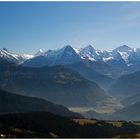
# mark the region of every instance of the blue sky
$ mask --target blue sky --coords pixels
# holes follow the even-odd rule
[[[24,53],[29,53],[34,54],[40,49],[44,50],[51,49],[60,48],[68,44],[72,45],[74,47],[84,47],[90,44],[99,49],[104,50],[106,49],[109,50],[124,44],[128,45],[132,47],[136,47],[140,48],[140,2],[0,2],[0,49],[5,47],[13,52]]]

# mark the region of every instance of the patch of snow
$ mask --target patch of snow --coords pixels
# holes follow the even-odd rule
[[[112,57],[108,57],[104,58],[103,56],[103,61],[106,62],[115,58]]]
[[[73,48],[78,55],[81,49],[79,48]]]
[[[119,51],[118,52],[121,56],[124,61],[127,62],[128,62],[128,60],[129,54],[127,52],[123,52]]]
[[[6,59],[7,61],[16,63],[20,63],[24,61],[33,57],[33,55],[23,54],[17,54],[9,52],[6,48],[2,49],[0,52],[0,56],[2,59]]]
[[[34,55],[26,54],[22,54],[21,56],[25,59],[30,59],[34,57]]]
[[[42,49],[38,49],[40,50],[34,55],[37,56],[44,55],[44,53]]]
[[[133,48],[134,52],[136,52],[140,50],[137,48]]]

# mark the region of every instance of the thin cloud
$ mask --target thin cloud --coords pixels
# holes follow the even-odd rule
[[[140,2],[130,3],[132,2],[125,4],[122,5],[121,10],[122,14],[121,19],[122,21],[126,21],[129,22],[127,21],[131,22],[138,21],[139,23],[140,19]]]

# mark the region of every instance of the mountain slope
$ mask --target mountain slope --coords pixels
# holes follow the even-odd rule
[[[132,105],[126,107],[120,110],[119,110],[108,117],[110,117],[110,119],[116,120],[120,120],[135,121],[139,121],[140,117],[140,108],[139,110],[140,105],[140,101]]]
[[[126,105],[126,107],[134,104],[138,102],[140,102],[140,94],[135,94],[137,95],[133,95],[122,100],[121,102],[125,107]]]
[[[10,62],[13,62],[17,64],[20,64],[24,66],[33,67],[40,67],[48,65],[48,66],[63,65],[72,64],[82,62],[88,63],[89,65],[89,61],[93,63],[95,66],[95,70],[100,73],[103,74],[109,75],[116,78],[124,74],[127,74],[140,70],[140,49],[136,48],[132,48],[126,45],[123,45],[111,51],[101,51],[94,48],[90,45],[89,45],[84,48],[73,48],[69,45],[66,46],[60,49],[53,50],[49,50],[45,52],[41,50],[34,55],[24,55],[11,53],[6,49],[4,47],[4,49],[0,51],[0,57]],[[103,65],[98,68],[99,66],[97,65]]]
[[[117,77],[125,73],[129,72],[134,71],[135,67],[137,69],[139,69],[138,63],[136,63],[139,59],[134,60],[133,57],[139,58],[140,53],[139,49],[135,49],[135,50],[125,45],[119,47],[111,51],[103,51],[103,52],[94,48],[90,45],[86,46],[85,48],[81,48],[77,49],[78,48],[72,48],[72,47],[68,45],[60,49],[54,50],[49,50],[46,52],[39,51],[35,57],[26,61],[22,64],[23,66],[34,67],[50,66],[63,65],[67,65],[77,63],[87,63],[93,65],[93,63],[95,67],[94,67],[96,71],[102,74],[110,75],[110,76],[114,77],[114,75]],[[99,67],[98,65],[103,65]],[[131,65],[134,64],[134,66]]]
[[[22,54],[17,54],[9,52],[6,48],[3,48],[0,52],[0,58],[9,62],[19,64],[23,62],[28,59],[32,58],[34,56],[32,55],[24,54],[20,55]]]
[[[140,115],[140,108],[139,110],[140,105],[140,101],[138,101],[138,102],[127,106],[119,110],[114,111],[116,112],[110,113],[98,113],[92,110],[85,113],[83,115],[88,118],[97,118],[103,120],[119,120],[134,121],[139,121]]]
[[[140,116],[140,112],[139,105],[140,107],[140,102],[138,102],[132,105],[130,105],[124,108],[117,111],[113,113],[98,113],[92,110],[85,113],[83,115],[88,118],[97,118],[103,120],[119,120],[134,121],[139,121]]]
[[[125,98],[140,94],[140,71],[130,74],[122,76],[112,85],[109,91],[112,95],[123,98]]]
[[[49,50],[42,55],[35,57],[34,58],[24,62],[23,65],[23,66],[34,67],[41,67],[46,65],[51,66],[59,65],[63,65],[75,63],[81,61],[81,58],[79,56],[74,50],[71,46],[68,45],[64,47],[64,48],[56,50]]]
[[[91,45],[90,45],[86,47],[78,50],[77,52],[84,61],[87,60],[89,60],[96,64],[100,63],[100,65],[104,65],[104,63],[108,65],[109,68],[110,66],[109,73],[105,72],[105,74],[109,74],[108,73],[113,77],[116,78],[124,74],[127,74],[140,70],[140,49],[138,48],[132,48],[126,45],[123,45],[118,47],[111,51],[102,51],[94,49]],[[104,74],[102,69],[100,70],[95,68],[97,72],[102,72],[100,73]],[[106,68],[108,67],[105,67],[105,71],[109,71]]]
[[[28,112],[39,112],[44,111],[49,112],[63,116],[75,116],[80,117],[80,114],[76,113],[74,113],[70,111],[65,107],[61,105],[57,105],[50,102],[42,99],[24,96],[19,95],[10,93],[6,91],[0,90],[0,114],[5,113],[11,113]]]
[[[85,63],[81,63],[81,62],[79,63],[72,64],[70,65],[65,66],[69,68],[70,68],[75,71],[77,72],[87,79],[92,81],[96,83],[101,87],[104,89],[107,89],[111,84],[114,80],[115,79],[110,78],[110,77],[99,73],[95,71],[95,69],[94,64]]]
[[[90,45],[86,46],[85,48],[81,48],[78,53],[82,59],[84,59],[94,61],[100,61],[102,59],[101,54],[101,52],[96,50],[97,49],[95,49]]]
[[[6,89],[23,95],[40,97],[51,101],[55,103],[62,104],[66,106],[74,106],[78,107],[87,106],[91,106],[102,105],[110,101],[112,98],[105,93],[96,83],[89,81],[84,78],[79,74],[76,72],[62,66],[57,66],[53,67],[34,68],[18,67],[11,67],[13,68],[7,70],[0,73],[0,85],[2,89]]]

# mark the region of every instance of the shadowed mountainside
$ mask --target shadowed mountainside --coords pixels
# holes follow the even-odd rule
[[[103,105],[107,102],[111,102],[112,98],[104,92],[104,90],[100,88],[97,84],[86,79],[76,72],[62,66],[49,67],[45,66],[47,67],[38,68],[16,67],[11,67],[7,69],[4,69],[0,71],[0,84],[1,88],[15,93],[24,95],[29,96],[34,96],[49,100],[55,103],[60,104],[67,106],[75,106],[79,107],[90,106],[95,106],[100,103],[102,105]]]
[[[49,112],[63,116],[75,116],[79,117],[81,116],[80,114],[69,111],[67,108],[61,105],[57,105],[46,100],[33,97],[29,97],[13,94],[6,91],[0,90],[0,114],[14,113],[25,112],[38,112],[45,111]]]

